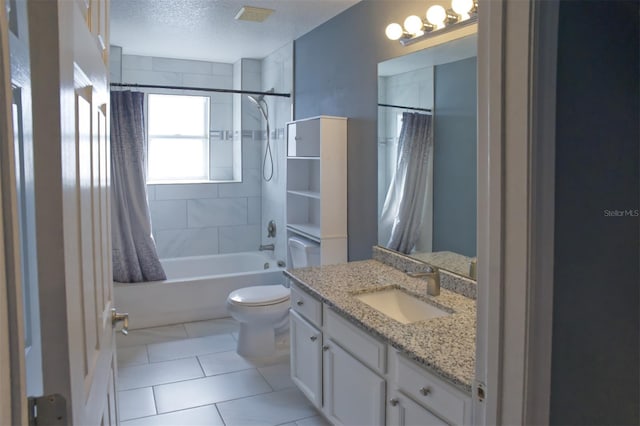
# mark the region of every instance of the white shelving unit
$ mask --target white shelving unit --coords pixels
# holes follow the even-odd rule
[[[329,264],[347,262],[347,119],[343,117],[320,116],[287,123],[287,151],[286,208],[287,236],[296,235],[318,242],[321,249],[321,264]]]

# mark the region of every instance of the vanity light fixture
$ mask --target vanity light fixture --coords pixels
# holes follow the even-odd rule
[[[410,15],[405,19],[404,24],[404,28],[407,33],[416,35],[420,34],[420,35],[424,34],[422,30],[424,25],[422,20],[419,16],[415,15]]]
[[[477,21],[477,11],[478,7],[477,0],[452,0],[451,9],[446,9],[441,5],[432,5],[426,12],[426,21],[415,15],[408,16],[405,20],[403,26],[397,23],[392,23],[387,26],[385,30],[386,37],[392,40],[399,40],[402,45],[405,46],[412,44],[436,33],[441,33],[448,30],[465,25],[471,24]]]
[[[445,27],[445,22],[447,19],[447,13],[444,7],[440,5],[433,5],[427,10],[426,15],[427,21],[431,24],[435,26],[435,29],[441,29]]]

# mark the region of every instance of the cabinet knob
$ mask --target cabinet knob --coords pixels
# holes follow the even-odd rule
[[[310,340],[313,342],[317,340],[317,336],[310,336]]]
[[[419,392],[424,396],[428,396],[431,392],[431,388],[429,387],[423,387],[419,389]]]
[[[390,405],[395,407],[396,406],[398,405],[399,401],[397,398],[393,398],[389,400]]]
[[[298,306],[302,306],[304,303],[304,301],[300,299],[299,300],[298,299],[296,303]]]
[[[325,345],[322,347],[323,351],[326,351],[330,349],[331,348],[327,345]]]

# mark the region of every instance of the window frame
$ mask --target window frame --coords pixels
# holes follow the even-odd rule
[[[214,118],[212,114],[215,105],[221,103],[213,94],[190,90],[156,89],[150,90],[143,90],[145,96],[144,113],[147,142],[145,150],[145,181],[147,185],[157,185],[208,184],[242,183],[243,179],[244,160],[243,156],[244,144],[242,137],[237,138],[238,133],[235,117],[231,122],[214,124]],[[178,180],[149,180],[149,174],[149,95],[190,96],[208,98],[208,130],[207,157],[208,179]],[[214,155],[218,155],[217,151],[212,148],[217,139],[212,135],[220,131],[215,129],[224,129],[223,133],[236,135],[230,141],[233,145],[233,153],[229,161],[231,165],[231,175],[227,178],[213,178],[216,167],[213,162]],[[241,95],[229,94],[232,98],[229,107],[232,113],[237,102],[241,102]],[[241,159],[239,164],[234,160],[237,156]]]

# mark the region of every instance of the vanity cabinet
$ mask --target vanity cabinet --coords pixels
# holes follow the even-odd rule
[[[385,410],[386,382],[383,376],[385,345],[357,328],[339,316],[328,307],[302,290],[291,282],[290,334],[291,338],[291,376],[293,381],[307,397],[325,416],[333,425],[360,425],[381,426],[385,424]]]
[[[342,263],[347,261],[347,119],[343,117],[320,116],[287,123],[286,198],[286,227],[288,236],[301,236],[320,244],[320,264]]]
[[[307,397],[333,425],[387,425],[402,426],[463,425],[471,424],[471,401],[470,396],[435,376],[393,348],[349,321],[299,287],[291,280],[291,370],[292,380]]]

